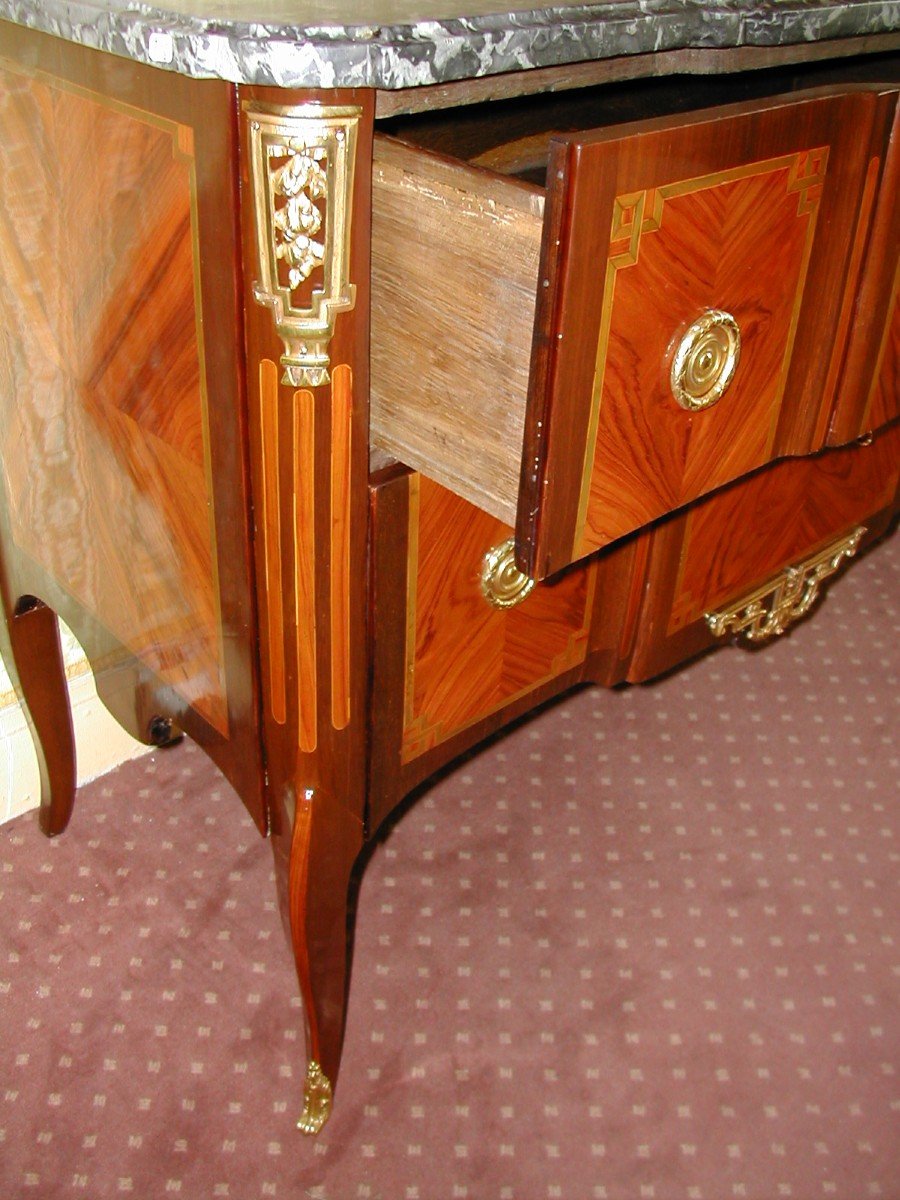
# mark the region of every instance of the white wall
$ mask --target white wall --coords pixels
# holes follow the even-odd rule
[[[89,781],[127,760],[148,751],[149,747],[133,740],[114,720],[98,698],[89,666],[77,641],[63,624],[61,629],[75,733],[79,784]],[[30,733],[4,667],[0,660],[0,824],[40,804],[38,767]]]

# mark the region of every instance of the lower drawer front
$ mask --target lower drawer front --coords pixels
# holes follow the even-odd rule
[[[629,676],[633,682],[649,678],[706,648],[735,636],[755,643],[784,631],[816,602],[827,578],[851,558],[858,548],[884,531],[896,506],[900,461],[900,425],[894,425],[865,446],[859,445],[806,458],[786,460],[699,503],[648,533],[650,559],[647,596]]]
[[[512,530],[427,479],[413,476],[410,493],[410,541],[406,643],[406,674],[402,758],[406,762],[555,677],[585,663],[596,590],[596,563],[567,573],[550,585],[536,585],[520,600],[515,586],[529,584],[512,563]]]
[[[374,694],[382,699],[373,712],[376,745],[386,748],[395,768],[429,756],[428,764],[458,751],[501,721],[501,711],[513,715],[534,700],[585,677],[608,683],[621,678],[641,592],[633,583],[634,547],[629,544],[558,575],[551,583],[534,583],[516,569],[512,559],[512,529],[422,475],[406,472],[374,486],[375,533]]]

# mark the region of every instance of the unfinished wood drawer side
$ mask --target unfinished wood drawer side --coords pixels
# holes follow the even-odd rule
[[[543,190],[384,138],[376,138],[373,169],[371,434],[373,443],[507,524],[515,523],[544,206]]]

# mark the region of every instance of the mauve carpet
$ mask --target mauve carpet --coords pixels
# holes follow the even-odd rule
[[[646,688],[577,692],[499,738],[434,783],[377,844],[362,879],[346,1048],[333,1118],[317,1140],[295,1132],[303,1073],[301,1013],[274,898],[270,854],[227,785],[191,744],[128,765],[83,790],[67,835],[48,844],[31,814],[0,829],[0,1200],[310,1197],[320,1200],[758,1200],[900,1198],[898,1050],[896,663],[900,545],[881,545],[836,582],[814,618],[760,654],[728,648]]]

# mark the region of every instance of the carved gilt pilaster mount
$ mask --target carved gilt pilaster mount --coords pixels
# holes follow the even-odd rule
[[[257,277],[253,287],[256,301],[272,309],[277,331],[284,345],[282,382],[296,388],[319,386],[329,381],[329,347],[338,313],[354,308],[356,287],[349,281],[349,254],[353,181],[360,108],[310,104],[291,107],[267,107],[248,104],[250,166],[257,251]]]
[[[751,642],[761,642],[781,634],[810,610],[818,597],[821,584],[839,569],[843,561],[854,556],[866,531],[864,525],[859,527],[805,561],[787,568],[776,578],[724,610],[705,614],[706,623],[714,636],[742,636]]]

